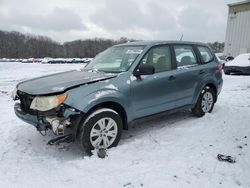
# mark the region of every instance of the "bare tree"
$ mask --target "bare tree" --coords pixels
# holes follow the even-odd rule
[[[81,40],[77,40],[69,42],[62,44],[56,42],[47,37],[27,34],[23,34],[18,32],[12,32],[0,31],[0,58],[27,58],[54,57],[54,58],[58,57],[77,58],[90,57],[94,57],[98,53],[116,44],[123,43],[130,41],[136,41],[134,40],[123,37],[118,40],[99,38]]]

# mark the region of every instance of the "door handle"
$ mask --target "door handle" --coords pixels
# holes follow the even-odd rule
[[[172,75],[170,76],[169,76],[168,80],[171,80],[169,81],[176,79],[176,77]]]
[[[206,72],[204,70],[200,70],[199,73],[200,74],[204,74]]]

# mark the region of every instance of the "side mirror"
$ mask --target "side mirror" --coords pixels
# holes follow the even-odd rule
[[[234,57],[230,56],[229,55],[226,59],[226,61],[229,61],[234,60]]]
[[[143,64],[139,66],[133,73],[133,75],[137,77],[141,75],[151,75],[155,73],[155,69],[153,65],[145,64]]]

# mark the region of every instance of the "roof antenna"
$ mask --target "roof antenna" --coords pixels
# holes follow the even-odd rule
[[[182,33],[180,40],[181,42],[183,38],[183,34]]]

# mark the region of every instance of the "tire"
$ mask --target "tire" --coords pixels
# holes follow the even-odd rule
[[[195,116],[200,117],[204,116],[206,112],[207,113],[211,113],[213,109],[215,101],[215,93],[213,89],[207,86],[204,88],[203,88],[200,94],[197,102],[195,106],[192,110],[192,112]]]
[[[102,108],[96,110],[89,115],[82,123],[81,121],[79,136],[79,141],[82,148],[86,153],[91,154],[91,150],[102,148],[106,149],[117,146],[117,145],[120,140],[122,132],[123,125],[122,124],[122,120],[118,113],[115,111],[111,109],[106,108]]]

